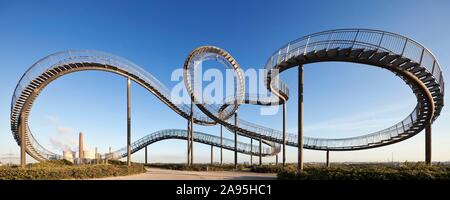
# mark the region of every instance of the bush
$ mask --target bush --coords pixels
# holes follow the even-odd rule
[[[263,165],[259,166],[252,166],[251,169],[252,172],[263,173],[277,173],[283,169],[284,168],[289,168],[291,165],[284,167],[280,165]]]
[[[248,171],[249,169],[247,166],[243,165],[238,165],[238,166],[237,170],[233,164],[214,165],[206,164],[194,164],[190,166],[188,166],[185,164],[163,164],[159,163],[157,164],[148,164],[145,166],[151,167],[167,169],[173,170],[190,171]]]
[[[350,165],[338,165],[330,168],[313,166],[306,166],[303,172],[298,172],[297,168],[283,168],[278,173],[278,179],[285,179],[290,180],[294,179],[299,180],[432,180],[437,179],[450,180],[450,166],[446,165],[442,165],[428,166],[422,163],[410,163],[412,164],[405,163],[405,164],[398,166],[376,164]]]
[[[67,179],[79,179],[96,178],[112,176],[121,176],[133,174],[141,173],[145,172],[144,166],[139,164],[135,164],[129,167],[120,164],[100,165],[73,165],[67,161],[49,161],[45,162],[33,164],[29,164],[26,168],[14,167],[0,167],[0,180],[44,180]]]

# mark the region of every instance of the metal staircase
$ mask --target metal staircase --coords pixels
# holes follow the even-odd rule
[[[171,139],[180,139],[187,140],[187,131],[180,129],[167,129],[152,133],[136,141],[131,144],[131,152],[132,154],[140,150],[151,144],[162,140]],[[234,151],[234,140],[223,138],[221,143],[221,138],[217,136],[195,131],[194,137],[194,141],[200,143],[211,145]],[[259,145],[252,145],[242,142],[238,142],[237,149],[238,153],[251,154],[256,156],[259,155]],[[113,152],[110,158],[114,159],[118,159],[123,158],[127,156],[127,148],[125,147]],[[266,147],[262,149],[261,156],[267,156],[272,154],[272,149]]]
[[[392,126],[374,133],[353,137],[336,139],[332,138],[322,138],[304,137],[304,148],[319,150],[355,150],[378,147],[398,142],[413,136],[423,130],[427,120],[435,120],[439,115],[443,107],[444,85],[444,78],[438,62],[430,51],[415,41],[400,35],[388,32],[365,29],[341,29],[312,34],[298,39],[291,42],[276,51],[268,60],[265,67],[268,71],[266,85],[271,92],[277,93],[284,98],[289,99],[289,90],[286,84],[279,80],[278,75],[287,69],[301,65],[318,62],[337,61],[359,63],[380,67],[391,71],[405,81],[412,89],[417,98],[418,104],[411,113],[403,120]],[[26,133],[27,153],[38,160],[57,159],[61,157],[47,150],[37,142],[28,126],[28,118],[31,106],[38,95],[48,84],[59,77],[69,73],[87,70],[95,70],[111,72],[130,78],[153,94],[175,112],[186,119],[190,119],[190,104],[176,104],[170,100],[170,90],[152,75],[135,64],[123,58],[103,52],[87,50],[85,51],[64,51],[50,55],[40,60],[29,68],[24,74],[17,85],[12,98],[11,107],[11,129],[14,137],[20,146],[19,126],[24,126]],[[265,155],[273,155],[279,152],[283,132],[239,119],[236,127],[232,119],[219,122],[232,132],[236,131],[241,135],[257,139],[261,138],[272,147],[269,152],[265,150]],[[140,148],[145,143],[152,143],[154,134],[166,134],[156,138],[171,138],[186,139],[182,135],[183,131],[171,129],[155,133],[146,140],[135,141],[136,149]],[[259,94],[246,94],[244,103],[263,105],[270,103],[278,102],[278,98],[260,99]],[[219,123],[201,112],[194,111],[194,123],[207,126]],[[215,137],[201,133],[194,139],[199,142],[217,145]],[[287,145],[298,146],[297,133],[287,133]],[[244,153],[256,154],[257,151],[247,151],[245,145],[238,150]]]

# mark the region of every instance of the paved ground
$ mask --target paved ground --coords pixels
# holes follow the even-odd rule
[[[153,168],[148,168],[146,173],[139,174],[135,175],[116,177],[111,177],[99,179],[100,180],[272,180],[276,179],[276,174],[272,173],[264,173],[242,172],[219,171],[211,172],[184,171],[170,170],[165,169]]]

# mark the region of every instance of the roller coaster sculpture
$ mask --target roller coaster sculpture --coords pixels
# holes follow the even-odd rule
[[[75,72],[90,70],[107,71],[126,77],[145,88],[175,112],[189,121],[191,131],[194,124],[210,126],[219,124],[230,131],[246,137],[264,141],[265,148],[240,142],[237,146],[233,146],[233,141],[204,133],[194,132],[191,136],[188,130],[171,129],[158,131],[136,141],[130,146],[133,153],[155,142],[167,139],[178,139],[191,140],[251,155],[270,156],[278,154],[285,145],[307,149],[331,151],[348,151],[374,148],[396,143],[413,136],[426,129],[427,162],[431,162],[431,125],[439,116],[444,105],[444,79],[440,65],[431,51],[412,39],[390,32],[366,29],[338,29],[311,34],[292,41],[275,51],[266,62],[265,67],[268,73],[265,79],[265,86],[277,98],[261,99],[258,94],[246,94],[243,79],[238,62],[225,50],[212,46],[199,47],[190,53],[184,64],[184,81],[194,103],[200,111],[195,110],[190,104],[177,104],[171,101],[169,89],[152,75],[129,60],[104,52],[87,50],[75,51],[63,51],[48,56],[33,64],[23,75],[17,85],[12,98],[11,107],[11,130],[17,144],[22,146],[24,151],[38,161],[53,159],[61,159],[61,156],[50,151],[37,142],[28,124],[29,113],[34,101],[41,91],[50,83],[61,76]],[[406,82],[417,98],[417,104],[410,114],[398,123],[379,131],[354,137],[332,139],[328,138],[298,137],[298,133],[289,133],[238,119],[235,115],[240,104],[246,103],[262,105],[284,104],[289,98],[289,90],[286,84],[279,79],[279,73],[294,67],[300,67],[303,71],[303,65],[313,63],[330,61],[358,63],[383,68],[392,72]],[[194,62],[216,59],[235,71],[238,78],[236,97],[219,108],[199,101],[192,90]],[[126,148],[122,148],[114,153],[119,158],[127,156]]]

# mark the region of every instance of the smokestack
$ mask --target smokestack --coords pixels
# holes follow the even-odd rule
[[[84,154],[84,149],[83,142],[84,144],[83,138],[83,134],[81,131],[79,134],[79,163],[82,164],[83,164]]]
[[[96,146],[95,148],[95,164],[98,164],[98,161],[100,156],[98,154],[98,150]]]

